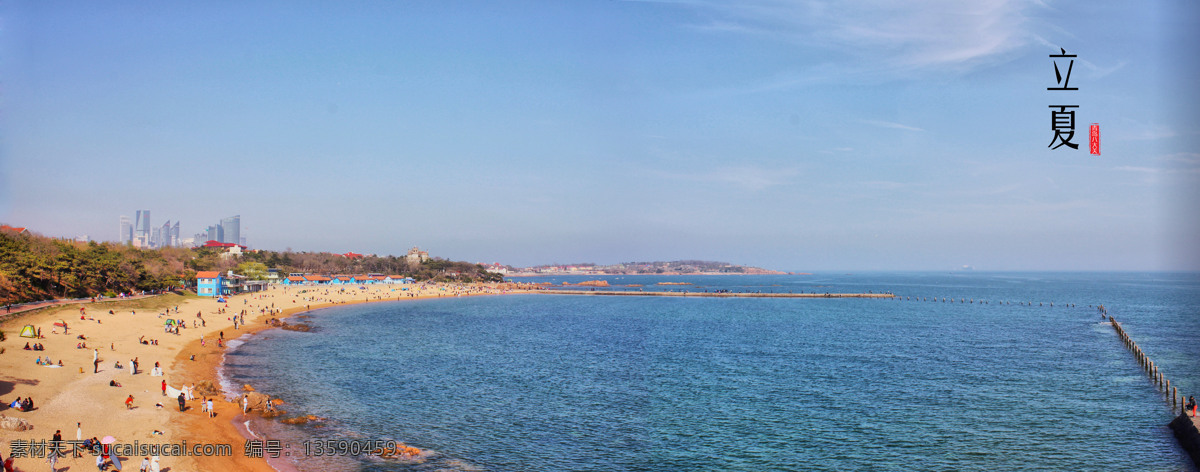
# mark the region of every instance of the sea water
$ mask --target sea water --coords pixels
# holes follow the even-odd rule
[[[508,471],[617,470],[1104,470],[1169,471],[1194,469],[1166,426],[1174,415],[1096,307],[1102,303],[1182,392],[1200,395],[1200,275],[1161,273],[983,273],[963,272],[763,276],[636,276],[539,278],[522,281],[573,282],[601,278],[624,290],[779,292],[892,292],[898,299],[607,297],[539,294],[435,299],[343,306],[311,311],[312,332],[264,331],[227,355],[226,373],[236,385],[246,383],[286,400],[287,415],[312,414],[328,419],[316,425],[259,424],[259,430],[290,443],[293,460],[304,454],[303,442],[319,440],[397,440],[429,451],[420,462],[342,457],[296,462],[300,470],[485,470]],[[691,286],[656,286],[663,282],[693,282]]]

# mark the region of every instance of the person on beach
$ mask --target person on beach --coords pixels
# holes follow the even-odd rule
[[[59,456],[59,452],[56,448],[51,448],[48,452],[47,456],[47,460],[51,468],[51,472],[57,472],[57,461]]]
[[[129,395],[125,401],[125,405],[127,409],[128,410],[132,409],[132,405],[135,398],[131,395]]]
[[[178,402],[180,411],[182,412],[186,410],[186,400],[185,395],[182,391],[178,397]]]
[[[61,430],[57,430],[52,437],[50,448],[51,454],[55,454],[60,453],[62,446],[62,439]],[[52,470],[54,467],[54,463],[52,460],[51,464]]]
[[[209,415],[210,418],[215,417],[216,415],[214,408],[213,401],[210,397],[207,401],[207,408]]]
[[[149,457],[144,457],[143,461],[141,463],[140,467],[139,472],[147,472],[150,466],[150,461]]]
[[[165,396],[166,396],[166,392],[167,384],[165,380],[166,379],[162,380],[161,385],[162,395]]]
[[[1189,396],[1188,402],[1186,406],[1186,410],[1191,410],[1191,416],[1196,418],[1197,410],[1197,404],[1193,396]]]

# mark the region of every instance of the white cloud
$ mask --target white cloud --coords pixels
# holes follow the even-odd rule
[[[861,120],[862,123],[885,128],[906,130],[911,131],[924,131],[924,129],[912,126],[891,122],[876,120]]]
[[[795,44],[801,47],[828,50],[850,57],[871,62],[884,69],[967,69],[998,59],[1035,39],[1025,31],[1027,9],[1040,5],[1036,0],[989,0],[970,2],[951,0],[920,0],[904,2],[873,0],[846,2],[827,0],[791,1],[777,0],[747,0],[736,2],[697,1],[676,3],[697,10],[708,17],[706,21],[689,25],[696,29],[717,33],[750,34]]]

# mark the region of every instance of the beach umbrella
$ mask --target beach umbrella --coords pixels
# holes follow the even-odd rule
[[[105,437],[101,439],[101,443],[104,444],[111,444],[115,442],[115,438],[114,437],[110,435],[111,436],[105,436]]]
[[[169,319],[164,322],[164,325],[172,325],[174,324],[174,320],[173,319]]]

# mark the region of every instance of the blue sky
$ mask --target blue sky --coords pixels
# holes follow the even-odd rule
[[[4,2],[0,10],[0,221],[52,235],[116,239],[119,216],[149,208],[155,223],[179,219],[185,236],[236,213],[253,248],[400,254],[415,244],[446,258],[520,265],[692,258],[729,261],[787,270],[952,269],[966,264],[982,270],[1200,270],[1200,96],[1200,5],[1186,1],[1117,2],[989,1],[846,2],[757,0],[726,2],[681,0],[536,2]],[[1077,104],[1075,150],[1051,150],[1050,105]],[[1061,47],[1078,56],[1069,79],[1073,92],[1055,91],[1053,54]],[[1087,154],[1087,124],[1101,124],[1102,156]]]

